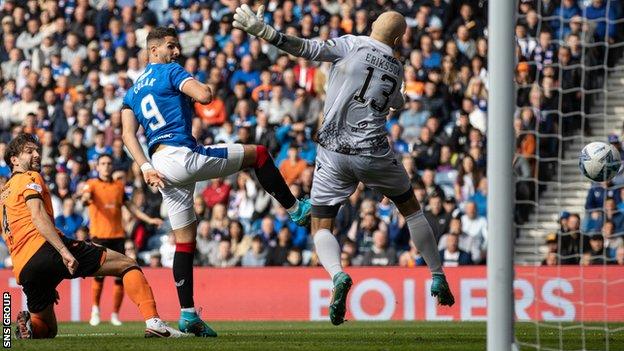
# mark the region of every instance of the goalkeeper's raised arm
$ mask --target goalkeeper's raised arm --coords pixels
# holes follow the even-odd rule
[[[278,32],[271,26],[265,23],[263,19],[264,5],[260,6],[255,14],[247,4],[244,4],[237,8],[234,17],[233,26],[246,32],[252,35],[265,40],[282,50],[292,55],[305,58],[309,60],[320,61],[335,62],[346,56],[352,50],[354,42],[350,39],[354,36],[348,35],[338,38],[325,41],[319,41],[304,39]]]

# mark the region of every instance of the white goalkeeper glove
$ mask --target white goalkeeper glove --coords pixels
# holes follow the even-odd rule
[[[263,22],[264,5],[260,6],[256,14],[254,14],[250,7],[246,4],[243,5],[237,8],[234,17],[233,26],[246,32],[252,35],[266,40],[270,42],[274,41],[278,35],[277,31],[273,27]]]

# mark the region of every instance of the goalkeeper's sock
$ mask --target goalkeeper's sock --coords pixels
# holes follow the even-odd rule
[[[280,203],[284,208],[289,209],[296,205],[296,200],[275,164],[266,147],[258,144],[256,151],[256,161],[253,167],[258,180],[264,189],[266,191]]]
[[[333,279],[334,276],[340,272],[342,272],[342,268],[340,258],[341,252],[339,244],[335,236],[327,229],[321,229],[315,233],[313,238],[316,252],[320,262]]]
[[[96,277],[93,279],[92,286],[92,306],[99,306],[102,292],[103,288],[104,277]]]
[[[115,313],[119,313],[121,305],[123,301],[124,292],[123,281],[120,279],[115,279],[115,282],[113,290],[113,312]]]
[[[194,307],[193,292],[193,263],[195,248],[195,242],[190,243],[177,243],[174,255],[173,266],[173,274],[176,287],[181,308],[190,308]]]
[[[151,288],[148,283],[142,271],[138,267],[134,266],[125,272],[122,277],[125,289],[129,297],[137,306],[144,320],[156,317],[159,317],[158,313],[156,309],[156,305]]]
[[[432,229],[425,217],[424,212],[420,210],[405,217],[407,222],[411,238],[417,248],[420,252],[429,268],[432,273],[443,273],[442,267],[435,237]]]

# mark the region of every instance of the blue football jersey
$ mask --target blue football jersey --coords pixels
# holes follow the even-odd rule
[[[124,98],[124,104],[132,109],[139,123],[144,129],[148,144],[148,149],[151,155],[154,145],[163,144],[177,146],[186,146],[192,149],[196,147],[197,143],[191,132],[192,128],[192,114],[190,98],[180,91],[182,84],[193,77],[176,62],[165,64],[148,64],[144,72],[127,92]]]

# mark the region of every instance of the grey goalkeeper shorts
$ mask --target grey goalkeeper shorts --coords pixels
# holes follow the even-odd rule
[[[404,194],[410,190],[411,186],[409,178],[402,164],[397,158],[394,151],[390,150],[383,156],[365,156],[341,154],[326,149],[318,144],[316,162],[316,166],[311,193],[311,204],[317,206],[329,206],[343,204],[356,189],[359,182],[363,183],[368,187],[392,199]]]

